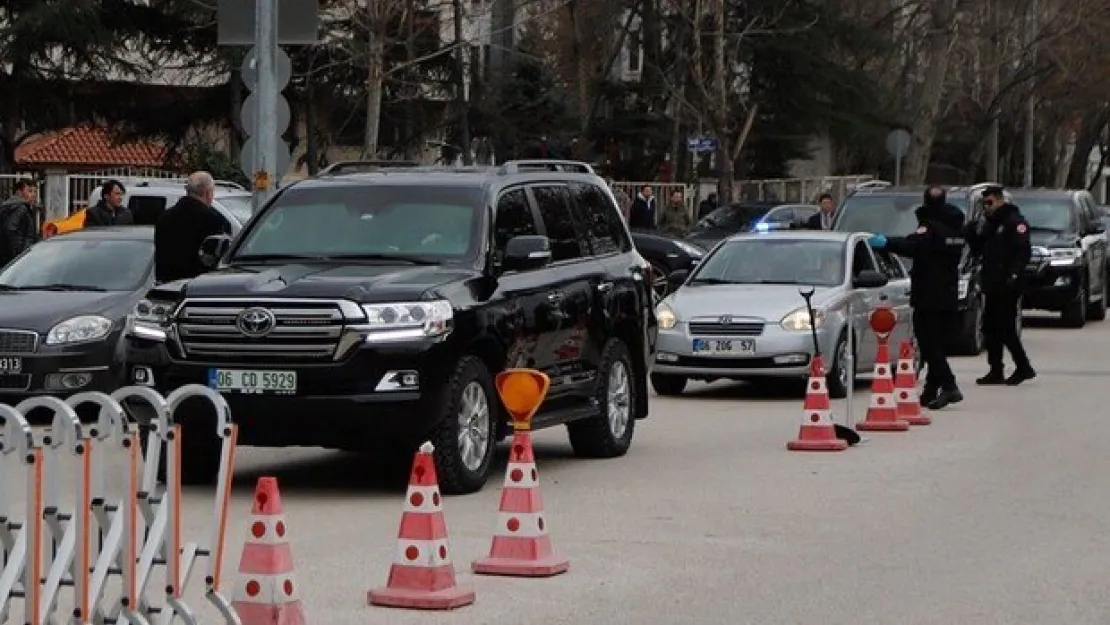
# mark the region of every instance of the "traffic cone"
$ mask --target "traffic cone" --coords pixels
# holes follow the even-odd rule
[[[857,425],[857,430],[868,431],[905,431],[909,429],[909,422],[899,419],[894,399],[894,389],[890,365],[889,349],[886,339],[879,342],[871,389],[870,403],[864,420]]]
[[[400,523],[397,552],[390,570],[386,586],[368,591],[368,604],[380,606],[432,610],[452,609],[472,604],[477,596],[472,589],[459,587],[456,582],[456,573],[452,561],[441,497],[432,454],[434,450],[432,443],[426,442],[419,449],[415,456]]]
[[[502,491],[497,524],[488,557],[472,562],[472,570],[479,574],[525,577],[547,577],[567,572],[570,560],[554,553],[545,518],[530,433],[528,429],[515,429]]]
[[[831,404],[826,385],[826,375],[823,365],[822,357],[818,353],[811,361],[810,374],[803,406],[803,418],[800,428],[798,438],[787,443],[787,449],[793,451],[842,451],[848,449],[848,442],[836,436],[835,425],[831,419]]]
[[[232,606],[243,625],[304,625],[305,619],[294,571],[292,551],[286,537],[287,527],[284,520],[282,502],[275,477],[260,477],[257,482],[252,505],[250,531],[243,548],[238,571],[240,580],[234,591]]]
[[[911,425],[931,425],[931,419],[922,412],[919,395],[916,386],[916,373],[914,362],[913,346],[911,341],[901,341],[900,346],[900,353],[894,381],[894,387],[896,395],[896,413],[898,417]]]

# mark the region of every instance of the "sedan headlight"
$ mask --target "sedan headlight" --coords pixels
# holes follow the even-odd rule
[[[671,329],[677,324],[677,316],[672,308],[664,301],[659,303],[656,308],[656,315],[660,329]]]
[[[968,295],[969,291],[970,284],[970,280],[966,278],[961,278],[958,283],[958,299],[966,299]]]
[[[112,321],[104,317],[95,315],[83,315],[68,319],[54,326],[48,333],[45,341],[46,345],[59,345],[94,341],[102,339],[107,336],[112,327]]]
[[[448,334],[453,329],[453,310],[450,302],[443,300],[436,301],[368,304],[361,307],[366,315],[370,333],[366,338],[367,341],[381,341],[408,340],[442,336]]]
[[[705,251],[695,246],[683,241],[676,240],[674,243],[677,248],[692,258],[701,258],[705,255]]]
[[[800,308],[789,313],[780,321],[780,326],[787,331],[809,331],[812,329],[808,310],[804,308]],[[814,319],[816,328],[820,328],[825,318],[825,313],[820,310],[814,310]]]
[[[168,322],[175,305],[171,302],[142,299],[136,305],[132,313],[132,317],[134,321],[138,322],[158,325],[162,325]]]
[[[1050,260],[1050,264],[1056,266],[1068,266],[1076,263],[1081,258],[1082,250],[1078,248],[1055,248],[1047,250]]]

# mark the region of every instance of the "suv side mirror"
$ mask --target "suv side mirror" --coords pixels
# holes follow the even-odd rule
[[[879,288],[888,285],[888,278],[883,274],[877,271],[871,270],[864,270],[854,277],[852,281],[853,288],[863,288],[867,289],[874,288]]]
[[[198,253],[203,266],[208,269],[214,269],[217,265],[219,261],[227,252],[230,247],[231,238],[226,234],[207,236],[202,243]]]
[[[552,258],[551,245],[548,237],[537,235],[520,235],[512,238],[507,242],[502,263],[504,271],[513,270],[520,271],[540,268],[551,262]]]
[[[678,289],[686,280],[690,274],[690,271],[685,269],[681,269],[671,272],[667,277],[667,283],[669,292],[672,292]]]

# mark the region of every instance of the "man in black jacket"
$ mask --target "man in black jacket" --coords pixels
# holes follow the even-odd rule
[[[646,230],[656,230],[656,201],[653,195],[651,185],[643,185],[640,192],[632,202],[630,210],[630,215],[628,224],[631,229]]]
[[[122,183],[117,180],[108,180],[101,186],[101,198],[95,206],[90,207],[86,210],[84,224],[85,228],[101,226],[134,225],[134,220],[130,210],[124,205],[125,189]]]
[[[964,399],[948,362],[945,346],[947,337],[957,325],[959,266],[965,244],[963,212],[946,202],[946,191],[940,186],[931,186],[925,192],[923,205],[916,210],[918,225],[913,234],[903,237],[872,236],[870,242],[873,247],[882,248],[913,259],[911,270],[911,305],[913,309],[913,324],[919,350],[927,368],[926,381],[920,402],[931,409],[939,409]]]
[[[209,236],[220,234],[231,234],[230,225],[211,205],[214,200],[215,184],[213,177],[207,172],[200,171],[190,175],[186,185],[186,195],[161,215],[155,225],[155,279],[160,283],[196,277],[205,271],[199,255],[201,244]]]
[[[984,319],[984,336],[990,372],[976,381],[981,385],[1017,385],[1036,376],[1017,330],[1018,309],[1023,287],[1023,274],[1031,256],[1029,226],[1018,207],[1006,201],[1002,186],[992,185],[983,190],[984,217],[968,225],[966,236],[973,252],[982,258],[981,279],[985,296]],[[1003,347],[1009,351],[1016,369],[1008,378],[1004,377]]]
[[[0,205],[0,267],[4,266],[39,240],[39,233],[34,205],[37,194],[37,187],[33,181],[26,179],[20,179],[14,184],[14,195]]]

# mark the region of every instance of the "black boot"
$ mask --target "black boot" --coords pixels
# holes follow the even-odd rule
[[[931,410],[938,410],[943,408],[950,404],[961,402],[964,398],[961,391],[954,385],[949,388],[942,388],[935,398],[926,406]]]
[[[1019,385],[1025,381],[1034,379],[1036,377],[1036,373],[1031,366],[1027,365],[1026,366],[1017,368],[1005,381],[1006,384],[1010,386],[1015,386]]]
[[[929,403],[935,399],[939,390],[938,386],[927,382],[924,386],[918,401],[922,407],[927,407]]]
[[[992,368],[986,375],[977,379],[975,384],[982,385],[1001,385],[1007,382],[1003,371],[1001,368]]]

